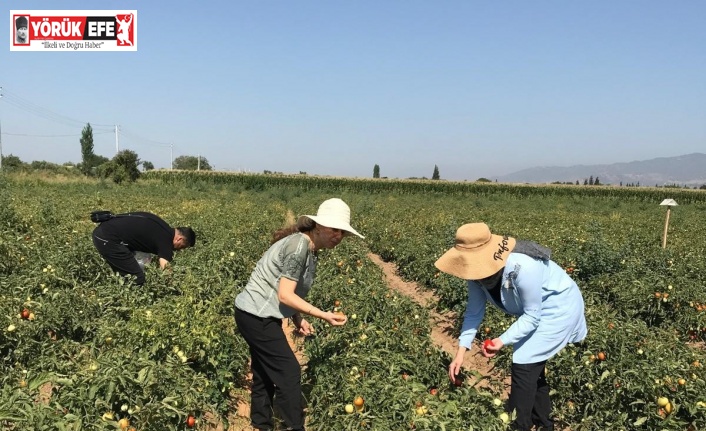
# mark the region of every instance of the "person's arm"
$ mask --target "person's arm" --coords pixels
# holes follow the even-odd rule
[[[542,305],[542,285],[544,272],[547,267],[543,262],[528,258],[524,259],[514,284],[522,303],[523,310],[521,315],[517,319],[499,338],[504,345],[511,345],[525,338],[538,327],[541,319]]]
[[[297,282],[285,277],[281,277],[279,281],[278,298],[281,303],[295,310],[299,313],[304,313],[323,320],[334,326],[340,326],[345,324],[347,320],[346,316],[329,312],[323,311],[306,301],[295,293]],[[301,318],[299,327],[301,328],[301,322],[305,322]]]
[[[173,240],[173,236],[167,235],[160,238],[157,243],[157,252],[156,254],[159,259],[159,265],[162,270],[166,269],[168,267],[174,256]]]
[[[313,326],[305,319],[303,317],[301,313],[297,312],[291,317],[292,321],[297,329],[301,335],[308,336],[313,334],[314,330]]]
[[[449,379],[453,382],[460,371],[466,351],[470,350],[473,340],[475,337],[479,326],[483,319],[486,307],[487,298],[485,293],[479,284],[473,281],[468,281],[468,296],[466,308],[463,318],[458,350],[453,360],[449,366]]]

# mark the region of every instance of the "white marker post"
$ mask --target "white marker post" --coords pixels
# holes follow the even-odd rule
[[[670,215],[670,211],[672,206],[676,206],[678,205],[675,200],[671,199],[666,199],[661,202],[660,206],[667,206],[666,218],[663,236],[662,243],[662,248],[666,248],[666,244],[668,228]]]

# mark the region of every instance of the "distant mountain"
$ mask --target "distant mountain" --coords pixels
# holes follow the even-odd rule
[[[700,153],[695,153],[681,156],[658,158],[642,161],[635,161],[627,163],[619,163],[599,165],[578,165],[567,167],[536,167],[497,177],[497,182],[526,183],[578,182],[582,185],[588,177],[599,178],[600,184],[638,184],[644,186],[682,185],[699,186],[706,184],[706,154]]]

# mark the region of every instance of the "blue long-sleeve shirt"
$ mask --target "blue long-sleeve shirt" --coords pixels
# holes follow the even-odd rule
[[[468,299],[458,344],[470,349],[472,342],[483,319],[488,302],[505,312],[519,318],[499,337],[505,345],[514,345],[513,362],[524,364],[540,362],[549,359],[568,343],[579,342],[585,338],[587,330],[584,314],[584,305],[580,290],[571,277],[553,261],[536,259],[522,253],[511,253],[508,257],[502,277],[499,303],[494,300],[486,288],[476,281],[468,280]]]

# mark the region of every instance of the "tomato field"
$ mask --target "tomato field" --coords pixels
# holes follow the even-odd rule
[[[692,190],[602,187],[537,186],[419,181],[365,180],[151,171],[135,184],[127,184],[0,174],[0,428],[10,430],[228,430],[238,397],[247,399],[248,347],[235,332],[232,301],[268,244],[272,231],[282,226],[292,214],[312,214],[323,199],[341,196],[352,208],[352,223],[366,238],[348,239],[335,249],[322,252],[316,281],[308,299],[321,309],[338,309],[350,318],[345,326],[336,329],[314,320],[317,334],[302,343],[307,362],[303,374],[308,430],[504,430],[510,418],[503,415],[502,382],[467,369],[456,385],[448,381],[449,354],[436,348],[430,335],[429,310],[389,289],[381,271],[367,256],[371,251],[398,265],[401,275],[432,291],[438,299],[437,309],[461,313],[466,302],[464,281],[439,273],[432,263],[452,244],[456,228],[466,222],[485,221],[493,231],[540,243],[553,249],[553,259],[577,280],[586,300],[589,335],[583,344],[568,347],[547,364],[558,430],[697,430],[706,428],[706,227],[703,223],[706,193]],[[197,247],[177,253],[170,272],[148,267],[145,287],[135,286],[112,274],[92,246],[90,211],[153,211],[172,225],[192,226],[198,234]],[[490,339],[499,336],[512,320],[490,309],[484,321]],[[667,197],[678,202],[671,215],[666,249],[661,246],[666,210],[658,204]],[[498,370],[509,372],[512,349],[504,349],[493,360]]]

